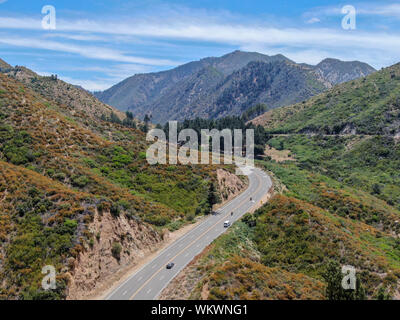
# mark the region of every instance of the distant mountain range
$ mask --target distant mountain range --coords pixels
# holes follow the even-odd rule
[[[142,118],[147,114],[151,114],[153,123],[163,123],[169,120],[177,120],[192,119],[197,117],[208,118],[218,118],[226,116],[240,115],[249,108],[258,103],[264,103],[270,109],[303,101],[330,88],[334,85],[371,74],[376,70],[367,64],[358,61],[346,62],[334,59],[326,59],[317,65],[298,64],[282,55],[269,56],[253,52],[236,51],[218,58],[212,57],[189,63],[168,71],[135,75],[102,92],[96,92],[95,96],[102,101],[123,111],[129,110],[137,117]]]

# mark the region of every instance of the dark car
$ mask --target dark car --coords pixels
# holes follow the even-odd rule
[[[171,262],[172,263],[168,263],[166,267],[168,269],[172,269],[173,268],[175,264]]]

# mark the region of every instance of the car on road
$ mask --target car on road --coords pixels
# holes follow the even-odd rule
[[[167,264],[166,267],[168,269],[172,269],[173,268],[175,264],[172,262],[171,262]]]
[[[228,220],[224,222],[224,227],[227,228],[231,225],[230,221]]]

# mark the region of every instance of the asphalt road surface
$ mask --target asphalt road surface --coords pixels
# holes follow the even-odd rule
[[[257,168],[253,168],[248,176],[249,178],[249,186],[244,192],[234,199],[227,203],[217,211],[217,215],[210,215],[200,224],[167,247],[151,261],[130,277],[117,288],[112,291],[106,298],[108,300],[155,300],[172,279],[197,255],[201,252],[214,240],[228,229],[224,227],[224,223],[227,219],[232,223],[240,218],[259,202],[272,186],[271,178],[264,172]],[[166,265],[171,262],[175,264],[172,269],[167,269]],[[231,212],[235,213],[231,217]]]

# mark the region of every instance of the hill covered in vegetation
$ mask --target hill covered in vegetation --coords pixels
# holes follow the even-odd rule
[[[400,133],[400,63],[391,67],[386,68],[367,77],[338,85],[326,92],[312,98],[307,101],[290,106],[269,111],[253,120],[253,123],[265,126],[270,133],[306,133],[384,135],[395,135]]]
[[[1,284],[0,297],[4,299],[60,299],[70,296],[83,296],[82,291],[89,295],[101,280],[111,276],[121,268],[142,259],[145,254],[159,246],[167,230],[173,231],[190,222],[200,215],[209,212],[208,195],[211,185],[217,182],[214,166],[197,166],[149,165],[146,160],[147,143],[143,131],[101,119],[102,112],[94,116],[88,116],[91,111],[86,104],[66,95],[50,100],[53,85],[43,87],[45,83],[58,80],[40,78],[37,83],[26,85],[26,80],[18,81],[15,76],[0,75],[0,279]],[[42,269],[46,265],[55,265],[57,273],[57,290],[46,292],[41,289]]]

